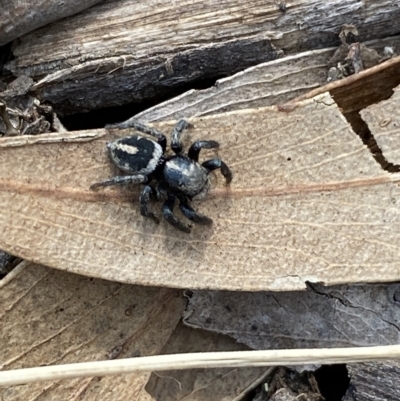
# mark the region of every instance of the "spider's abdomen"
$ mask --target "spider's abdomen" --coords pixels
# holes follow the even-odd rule
[[[110,157],[117,167],[123,171],[130,174],[138,174],[149,175],[155,170],[163,154],[163,150],[159,144],[146,138],[139,136],[131,136],[118,139],[107,144],[107,146],[110,150]]]
[[[199,164],[195,161],[183,156],[174,156],[165,162],[163,173],[165,182],[166,182],[171,190],[175,192],[181,192],[189,197],[193,197],[205,190],[208,186],[208,175],[206,170]]]

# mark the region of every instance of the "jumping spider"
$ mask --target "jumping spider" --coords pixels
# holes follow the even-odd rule
[[[185,120],[180,120],[173,129],[171,143],[171,148],[175,155],[169,156],[165,154],[167,142],[165,135],[153,128],[148,127],[134,119],[125,123],[107,126],[106,128],[133,128],[140,132],[156,138],[157,142],[138,135],[121,138],[107,143],[111,159],[118,168],[129,175],[123,176],[117,176],[105,181],[93,184],[90,188],[94,189],[100,187],[128,183],[145,184],[140,196],[140,211],[143,216],[150,218],[158,224],[160,220],[148,209],[149,200],[165,198],[162,209],[164,218],[173,226],[184,232],[189,233],[191,229],[174,216],[173,211],[175,200],[178,198],[180,210],[190,220],[196,223],[208,225],[212,223],[212,219],[193,210],[188,201],[192,200],[195,196],[206,193],[209,187],[209,173],[219,168],[228,186],[232,180],[232,172],[226,164],[217,157],[198,164],[200,149],[215,149],[219,147],[219,143],[212,140],[194,142],[190,147],[187,156],[183,154],[183,148],[180,137],[182,132],[188,125]]]

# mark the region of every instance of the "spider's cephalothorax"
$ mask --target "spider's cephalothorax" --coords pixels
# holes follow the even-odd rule
[[[157,142],[141,136],[132,136],[121,138],[107,144],[110,151],[110,157],[118,168],[129,175],[117,176],[109,180],[93,184],[92,189],[104,186],[129,183],[145,184],[140,197],[140,209],[143,216],[152,218],[155,222],[159,223],[159,219],[148,209],[148,204],[151,199],[158,199],[165,197],[162,209],[164,218],[171,224],[180,230],[186,232],[190,232],[190,228],[184,224],[173,215],[174,200],[178,199],[180,209],[187,218],[196,223],[203,224],[211,224],[212,220],[208,217],[197,213],[189,206],[189,201],[194,197],[207,191],[209,184],[209,173],[219,168],[228,185],[232,179],[232,173],[226,164],[218,158],[211,159],[200,164],[198,162],[199,154],[201,149],[219,148],[218,142],[210,140],[194,142],[189,149],[187,156],[183,154],[183,149],[180,138],[181,133],[187,125],[186,120],[179,120],[172,133],[171,148],[175,154],[171,156],[165,155],[167,141],[165,135],[153,128],[148,127],[134,120],[130,120],[124,123],[109,126],[105,128],[132,128],[156,138]]]

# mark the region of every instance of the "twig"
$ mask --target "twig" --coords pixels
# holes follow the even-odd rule
[[[176,370],[203,368],[252,367],[284,365],[284,366],[304,364],[336,364],[383,360],[400,358],[400,345],[351,348],[279,350],[222,352],[183,354],[152,356],[145,357],[59,365],[13,370],[0,372],[0,386],[7,386],[43,381],[95,376],[102,376],[116,374],[125,374],[134,372]]]

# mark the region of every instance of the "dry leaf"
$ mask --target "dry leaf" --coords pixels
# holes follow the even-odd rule
[[[400,86],[394,89],[394,94],[389,99],[376,104],[374,104],[361,111],[361,116],[367,123],[369,128],[384,156],[388,162],[398,165],[400,164],[400,116],[399,112],[400,94]]]
[[[217,333],[226,334],[254,349],[326,348],[372,346],[396,344],[400,342],[400,333],[396,323],[400,320],[399,300],[400,296],[400,288],[399,284],[361,286],[361,285],[325,287],[311,283],[307,291],[280,292],[236,293],[216,291],[195,291],[190,299],[184,322],[192,327],[210,330]]]
[[[187,401],[214,400],[238,400],[263,378],[265,379],[268,367],[250,368],[202,369],[157,372],[153,373],[146,387],[147,391],[158,401],[174,401],[183,400]],[[161,352],[163,354],[202,352],[236,351],[249,349],[246,346],[239,344],[229,337],[178,325]]]
[[[89,191],[90,184],[118,173],[108,159],[105,143],[112,133],[88,142],[36,144],[29,146],[7,147],[8,138],[1,139],[0,218],[3,229],[0,234],[0,248],[13,254],[57,268],[116,281],[177,287],[247,290],[285,290],[302,289],[306,280],[330,284],[348,282],[397,280],[400,276],[400,265],[398,261],[399,235],[392,229],[400,223],[399,208],[399,189],[393,182],[400,178],[383,171],[350,127],[328,94],[299,104],[236,112],[192,120],[195,127],[186,133],[186,143],[199,138],[218,140],[222,146],[218,154],[233,169],[234,179],[230,190],[225,188],[220,173],[213,175],[214,189],[207,199],[194,204],[195,208],[213,218],[215,224],[210,228],[196,225],[191,235],[180,232],[164,222],[158,225],[140,215],[137,201],[139,192],[137,188],[108,188],[97,192]],[[170,131],[174,123],[156,124],[162,131]],[[158,202],[153,208],[159,213],[161,206]],[[208,158],[213,154],[204,152],[203,158]]]
[[[0,289],[0,303],[2,307],[0,312],[1,334],[0,345],[1,353],[0,365],[2,369],[12,369],[45,365],[122,358],[158,354],[179,321],[183,308],[182,298],[179,291],[147,287],[149,288],[128,285],[88,278],[32,264],[28,264],[24,271]],[[37,383],[0,389],[0,398],[5,401],[10,400],[44,400],[65,399],[94,400],[110,398],[117,400],[133,399],[140,400],[151,400],[150,395],[144,391],[150,373],[137,373],[127,375],[74,379],[51,382]]]

